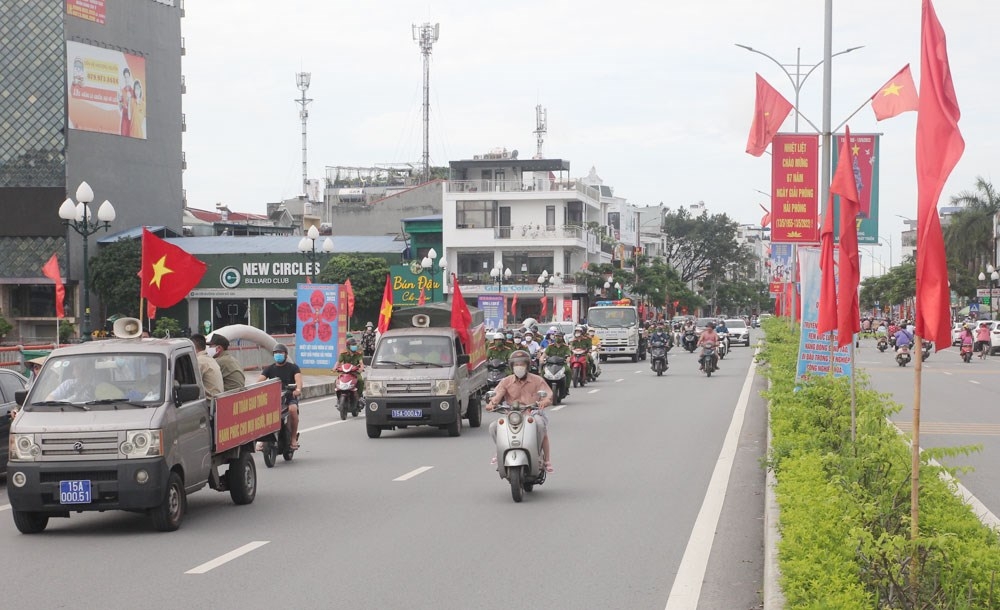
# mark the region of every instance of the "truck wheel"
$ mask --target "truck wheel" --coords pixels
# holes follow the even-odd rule
[[[12,513],[15,525],[20,532],[24,534],[34,534],[42,532],[46,527],[50,518],[42,513],[13,510]]]
[[[168,479],[166,493],[162,503],[157,507],[151,509],[150,513],[155,529],[165,532],[178,530],[186,512],[186,495],[182,480],[178,472],[171,472]]]
[[[447,432],[450,437],[457,437],[461,435],[462,423],[462,418],[460,412],[456,412],[456,419],[451,423],[447,425]]]
[[[470,428],[477,428],[481,426],[482,418],[482,409],[481,400],[478,398],[470,398],[468,410],[468,419]]]
[[[608,356],[606,355],[600,355],[599,358],[600,362],[605,363],[608,361]]]
[[[253,502],[256,492],[257,476],[255,464],[249,451],[243,451],[237,459],[231,460],[227,475],[230,494],[234,503],[238,505],[245,505]]]
[[[376,425],[372,425],[368,424],[366,427],[368,437],[372,439],[376,439],[380,437],[382,432],[382,428]]]
[[[637,354],[633,354],[631,357],[631,361],[634,363],[638,362],[639,360],[639,355]]]

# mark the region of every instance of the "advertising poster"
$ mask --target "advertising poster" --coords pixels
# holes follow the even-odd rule
[[[485,324],[486,328],[495,330],[503,328],[505,321],[504,317],[505,307],[505,297],[501,295],[479,295],[477,301],[477,307],[484,313]]]
[[[799,352],[796,376],[797,381],[811,376],[828,374],[830,364],[831,333],[818,334],[816,330],[818,318],[818,305],[821,286],[820,249],[815,247],[800,247],[798,250],[802,293],[801,298],[802,315]],[[833,375],[838,376],[848,376],[851,372],[851,343],[841,348],[836,350],[833,355]],[[834,342],[837,334],[835,330],[832,334]]]
[[[149,92],[146,80],[145,59],[119,51],[101,48],[74,41],[67,41],[67,111],[70,129],[111,134],[146,140],[146,102]]]
[[[770,247],[770,257],[768,261],[769,271],[768,279],[769,289],[772,299],[784,291],[783,284],[792,281],[792,244],[772,244]]]
[[[850,147],[853,173],[858,186],[861,212],[858,218],[858,243],[863,244],[878,244],[879,180],[879,134],[852,134]],[[833,138],[833,173],[836,169],[841,148],[844,144],[844,134],[839,134]],[[835,241],[839,235],[839,196],[835,196],[834,225]]]
[[[296,342],[295,361],[301,369],[314,369],[330,370],[336,362],[338,356],[343,351],[346,339],[347,310],[345,288],[339,284],[298,284],[296,310]]]
[[[393,303],[395,307],[418,306],[421,290],[424,290],[425,303],[442,302],[446,301],[442,283],[442,273],[438,271],[434,273],[434,277],[420,266],[419,261],[414,261],[407,265],[391,265],[390,272],[392,279]]]
[[[66,0],[66,15],[73,16],[94,22],[100,25],[104,25],[106,19],[105,0]]]
[[[576,317],[574,314],[574,301],[569,299],[564,299],[563,304],[562,313],[562,317],[561,321],[575,321]]]
[[[817,243],[819,239],[818,222],[818,204],[819,134],[777,134],[772,143],[771,223],[772,228],[771,243]]]

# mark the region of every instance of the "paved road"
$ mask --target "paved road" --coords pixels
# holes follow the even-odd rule
[[[237,508],[226,495],[205,490],[191,496],[186,521],[177,533],[154,533],[146,516],[123,513],[83,514],[51,521],[44,535],[20,536],[0,503],[0,548],[12,569],[1,597],[5,608],[95,608],[188,606],[230,608],[276,603],[298,608],[666,608],[743,609],[759,608],[762,573],[763,455],[766,421],[760,377],[747,379],[753,350],[737,347],[711,380],[698,373],[694,355],[673,349],[670,370],[662,379],[652,375],[646,363],[610,362],[598,382],[571,394],[563,409],[550,413],[555,473],[520,504],[512,503],[509,489],[488,464],[492,449],[486,425],[455,438],[424,428],[387,432],[378,440],[367,439],[362,419],[340,422],[329,398],[304,403],[302,448],[293,461],[266,470],[258,455],[259,491],[254,504]],[[740,391],[750,399],[739,407]],[[717,488],[708,491],[715,471]],[[222,564],[228,552],[238,556]]]
[[[972,455],[942,460],[947,466],[972,466],[974,471],[958,475],[959,480],[996,515],[1000,515],[1000,472],[995,468],[1000,459],[1000,356],[980,360],[977,355],[968,365],[961,360],[956,346],[934,353],[924,364],[922,378],[921,421],[921,444],[922,448],[982,445],[982,450]],[[881,392],[889,393],[904,407],[893,418],[904,431],[911,430],[915,375],[912,363],[903,369],[897,365],[891,352],[880,353],[875,349],[873,340],[864,340],[857,356],[858,365],[868,371],[874,387]]]

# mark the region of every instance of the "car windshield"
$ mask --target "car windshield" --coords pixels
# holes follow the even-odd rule
[[[156,354],[119,353],[88,354],[48,358],[31,390],[26,409],[34,407],[49,408],[64,405],[90,405],[94,409],[116,409],[129,403],[147,406],[162,403],[165,385],[164,369],[165,358]]]
[[[725,321],[726,326],[731,329],[736,328],[746,328],[746,325],[744,321],[739,319],[730,319]]]
[[[397,366],[449,366],[453,364],[453,350],[450,337],[444,336],[415,336],[384,337],[379,343],[373,361],[373,366],[391,368]]]
[[[637,315],[635,309],[628,307],[602,307],[589,309],[587,321],[588,325],[600,328],[624,328],[634,326],[637,322]]]
[[[696,327],[703,328],[707,327],[709,323],[716,321],[711,318],[698,318],[696,323]]]

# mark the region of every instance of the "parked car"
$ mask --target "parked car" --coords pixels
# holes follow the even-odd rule
[[[9,442],[9,435],[11,423],[10,412],[16,408],[14,392],[26,389],[27,380],[24,376],[12,370],[0,368],[0,474],[6,474],[8,462]]]
[[[750,345],[750,330],[747,326],[745,320],[738,319],[726,319],[725,322],[731,344],[742,344],[748,348]]]

